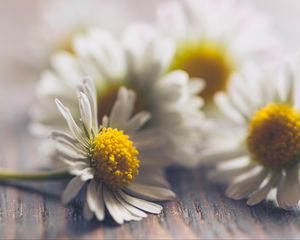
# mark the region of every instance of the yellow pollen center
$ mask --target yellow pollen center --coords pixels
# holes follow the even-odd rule
[[[111,188],[119,188],[129,184],[138,174],[139,166],[138,151],[131,140],[130,140],[128,135],[119,130],[110,128],[102,128],[99,134],[95,136],[93,142],[92,161],[92,165],[96,171],[96,176],[102,180],[105,184]]]
[[[260,163],[265,166],[276,168],[292,164],[300,160],[300,114],[292,108],[283,104],[270,104],[257,112],[252,119],[249,125],[248,132],[247,143],[252,159]]]
[[[217,92],[226,90],[229,76],[233,69],[232,65],[233,65],[227,56],[226,52],[222,49],[213,45],[212,46],[205,44],[199,46],[196,44],[190,43],[186,43],[181,46],[179,46],[175,55],[173,62],[171,66],[171,70],[180,69],[185,71],[193,78],[201,78],[205,81],[206,85],[205,89],[201,92],[200,96],[207,102],[212,102],[214,96]]]

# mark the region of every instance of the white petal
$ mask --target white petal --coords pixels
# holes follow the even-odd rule
[[[84,93],[80,92],[79,95],[79,106],[81,118],[83,122],[85,127],[89,134],[90,134],[91,131],[93,127],[92,124],[93,119],[92,118],[92,112],[90,104],[88,98]]]
[[[66,121],[68,125],[71,132],[76,139],[83,144],[86,145],[86,141],[83,136],[82,132],[75,122],[71,114],[70,110],[63,105],[57,98],[55,101],[57,105],[58,108],[62,114]]]
[[[102,127],[108,127],[109,125],[109,118],[107,116],[103,116],[102,123]]]
[[[57,76],[54,72],[49,70],[45,70],[41,75],[40,82],[38,82],[37,87],[37,98],[39,99],[45,97],[43,96],[54,97],[60,95],[58,96],[71,97],[75,97],[70,93],[73,91],[65,91],[68,89],[70,90],[68,86],[69,85],[65,83],[63,77],[62,79]]]
[[[121,46],[118,42],[113,35],[106,31],[96,28],[90,28],[88,34],[81,36],[76,37],[74,41],[74,48],[76,49],[76,53],[83,59],[89,60],[91,64],[88,64],[95,66],[100,69],[100,73],[105,79],[112,80],[118,79],[124,76],[125,72],[125,58],[123,50]]]
[[[281,174],[273,173],[266,184],[258,190],[252,194],[251,195],[247,201],[247,204],[251,206],[259,203],[265,199],[270,191],[274,186],[277,182]]]
[[[115,195],[118,201],[129,211],[136,216],[142,218],[146,218],[147,216],[148,215],[144,212],[133,206],[128,203],[123,199],[122,198],[119,194],[117,194]]]
[[[146,122],[148,122],[151,117],[151,114],[147,112],[143,111],[136,114],[127,122],[124,128],[124,130],[126,133],[130,133],[134,132],[138,130],[144,126]]]
[[[260,97],[255,95],[260,95],[253,88],[253,86],[252,86],[254,81],[251,78],[251,81],[247,81],[246,77],[242,77],[240,73],[236,73],[234,74],[233,74],[230,80],[231,82],[228,92],[234,92],[238,93],[241,98],[242,98],[243,104],[246,104],[248,110],[247,110],[249,115],[254,114],[254,113],[258,108],[259,110],[260,102]],[[246,86],[245,82],[249,83]],[[253,73],[253,70],[249,71]],[[235,101],[239,101],[236,98]],[[247,77],[249,74],[246,74]]]
[[[78,65],[78,63],[72,54],[68,53],[64,51],[59,51],[54,53],[51,57],[50,62],[51,60],[51,65],[55,71],[55,72],[58,76],[59,80],[64,82],[68,84],[69,87],[77,86],[80,84],[81,78],[81,74],[82,74]]]
[[[105,215],[105,211],[103,193],[103,187],[102,183],[101,183],[96,180],[92,180],[89,185],[88,187],[87,194],[87,201],[90,208],[95,214],[98,220],[101,221],[104,219]]]
[[[135,94],[134,92],[123,87],[121,87],[118,92],[117,100],[116,101],[112,109],[110,116],[110,126],[114,128],[123,129],[128,119],[131,115],[134,107],[135,98]]]
[[[232,91],[227,94],[227,96],[228,100],[231,105],[245,120],[245,122],[247,122],[251,121],[252,112],[250,112],[250,107],[247,102],[245,102],[244,96],[242,96],[239,92],[235,91]]]
[[[87,96],[89,100],[91,106],[92,114],[92,124],[94,132],[98,132],[98,127],[97,110],[98,112],[97,103],[97,98],[95,84],[93,80],[89,77],[85,77],[83,81],[83,88],[84,92]]]
[[[82,149],[82,147],[72,143],[62,138],[56,138],[58,139],[54,139],[56,144],[55,144],[57,149],[60,151],[67,153],[68,153],[73,156],[77,156],[83,158],[86,156],[86,151]]]
[[[63,204],[67,204],[68,203],[72,200],[74,199],[81,189],[85,183],[85,182],[81,180],[80,176],[76,176],[70,181],[64,191],[62,196],[62,200]]]
[[[79,154],[84,155],[82,156],[86,155],[86,151],[85,151],[86,149],[81,146],[81,145],[77,143],[79,142],[75,143],[75,144],[65,139],[61,138],[53,138],[55,141],[65,146],[65,147],[69,147],[70,148]]]
[[[139,197],[144,197],[150,200],[161,201],[166,200],[170,200],[175,198],[175,193],[169,189],[160,187],[152,186],[145,185],[136,183],[132,183],[125,188],[128,190],[136,196]]]
[[[245,124],[245,119],[240,112],[236,110],[236,109],[228,98],[228,96],[223,93],[217,93],[214,98],[216,103],[218,107],[222,112],[225,116],[226,116],[232,121],[238,124]]]
[[[204,88],[205,90],[205,81],[204,81],[201,79],[190,78],[192,79],[189,81],[189,85],[190,93],[193,94],[199,94]]]
[[[157,80],[159,76],[165,68],[169,65],[173,55],[175,47],[173,41],[156,33],[153,27],[149,25],[145,24],[133,24],[125,30],[122,38],[122,42],[124,46],[126,53],[128,65],[129,73],[129,79],[135,84],[146,89],[147,86],[151,86]]]
[[[87,181],[94,178],[94,169],[92,168],[88,168],[84,169],[81,173],[81,180],[83,181]]]
[[[129,210],[128,211],[128,206],[133,208],[135,207],[131,206],[125,202],[125,201],[121,199],[121,201],[118,200],[118,196],[117,195],[119,194],[115,193],[114,194],[115,200],[116,200],[120,207],[119,210],[121,211],[125,221],[133,221],[131,220],[138,221],[139,221],[143,218],[141,217],[136,215]]]
[[[87,162],[88,160],[88,158],[86,157],[82,157],[79,155],[74,155],[74,156],[69,153],[63,152],[58,149],[56,149],[56,153],[58,157],[62,160],[66,159],[67,160],[73,162]]]
[[[123,224],[124,220],[124,215],[123,215],[121,210],[120,209],[120,203],[116,200],[114,195],[105,187],[103,187],[103,191],[105,206],[106,204],[107,209],[114,220],[119,224]]]
[[[227,188],[226,193],[227,196],[236,200],[239,200],[245,198],[259,188],[260,185],[266,177],[268,173],[269,172],[265,169],[261,169],[259,172],[243,180],[233,183]]]
[[[79,142],[78,141],[67,134],[63,132],[53,131],[51,134],[51,135],[54,140],[59,139],[60,139],[60,138],[65,140],[69,142],[78,146],[79,146]]]
[[[58,156],[62,156],[64,155],[60,153],[65,153],[63,154],[67,155],[73,159],[81,158],[85,158],[85,155],[82,154],[70,147],[60,143],[61,142],[54,142],[55,149],[54,152],[57,153]]]
[[[300,197],[300,187],[299,178],[298,167],[294,167],[292,168],[287,170],[285,176],[282,176],[281,180],[278,186],[277,195],[277,199],[279,206],[286,209],[292,207],[296,206],[298,204]]]
[[[89,167],[88,163],[84,162],[75,162],[71,165],[70,169],[70,173],[74,175],[81,175],[82,171],[87,168]]]
[[[120,191],[118,192],[124,201],[125,201],[130,204],[142,210],[152,213],[158,214],[162,211],[162,207],[159,205],[145,200],[134,197],[131,196],[127,194],[122,191]]]

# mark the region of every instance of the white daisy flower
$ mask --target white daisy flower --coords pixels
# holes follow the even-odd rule
[[[63,50],[73,53],[72,39],[74,35],[86,31],[86,29],[92,26],[104,27],[116,32],[120,31],[123,22],[115,20],[115,16],[117,15],[124,21],[128,21],[130,18],[130,8],[124,3],[120,2],[108,1],[88,0],[84,1],[80,0],[51,0],[38,3],[38,24],[34,26],[28,37],[29,53],[30,57],[29,64],[36,69],[39,70],[38,73],[46,67],[48,66],[50,57],[56,50]]]
[[[162,32],[176,41],[176,52],[169,66],[170,70],[180,69],[184,70],[192,77],[200,78],[204,79],[206,85],[205,89],[201,93],[206,105],[205,110],[210,110],[213,105],[213,98],[216,92],[227,90],[230,82],[230,77],[232,73],[239,72],[248,61],[262,62],[275,59],[279,52],[277,40],[273,37],[269,23],[266,18],[258,13],[254,8],[243,1],[231,0],[184,0],[182,1],[164,1],[158,8],[157,14],[158,24]]]
[[[66,188],[62,197],[64,203],[68,203],[75,198],[83,187],[86,192],[86,200],[84,206],[84,216],[89,220],[95,215],[98,220],[102,221],[105,217],[105,207],[116,222],[121,224],[125,221],[140,220],[148,215],[144,212],[159,214],[163,208],[151,200],[158,201],[173,199],[175,195],[169,188],[168,184],[163,175],[161,159],[165,156],[157,154],[164,144],[164,139],[153,130],[140,130],[150,118],[150,114],[142,111],[132,116],[136,97],[133,91],[122,87],[118,90],[116,102],[113,106],[109,117],[104,116],[102,124],[98,127],[97,113],[98,109],[96,92],[93,81],[87,77],[82,85],[78,96],[81,122],[82,128],[77,125],[69,109],[58,100],[56,102],[58,108],[68,124],[71,135],[61,132],[55,132],[51,134],[57,143],[59,157],[69,166],[71,174],[75,175]]]
[[[237,200],[247,198],[247,205],[255,205],[267,198],[272,199],[272,193],[276,193],[277,202],[279,207],[286,209],[296,206],[300,199],[299,165],[300,143],[300,112],[299,85],[300,81],[299,74],[299,62],[296,64],[292,63],[288,64],[278,72],[271,69],[264,69],[260,71],[257,67],[251,66],[243,74],[232,79],[232,84],[228,89],[228,95],[222,93],[216,94],[216,103],[219,108],[231,122],[231,127],[223,127],[219,125],[212,137],[216,139],[210,147],[203,152],[202,157],[203,163],[216,164],[216,169],[209,173],[209,179],[220,182],[231,182],[226,192],[227,196]]]
[[[172,44],[169,40],[159,37],[151,27],[141,24],[127,29],[122,37],[121,43],[107,32],[99,29],[92,28],[85,34],[77,35],[73,41],[74,51],[72,55],[67,52],[58,52],[52,59],[51,69],[45,71],[37,90],[38,96],[37,105],[32,114],[33,121],[32,130],[38,134],[48,133],[53,127],[64,130],[66,126],[61,123],[57,110],[52,107],[51,103],[54,98],[60,98],[68,103],[74,116],[80,116],[76,106],[76,89],[80,82],[81,76],[88,75],[94,79],[97,89],[97,100],[101,106],[98,111],[98,120],[108,114],[115,101],[119,87],[124,86],[134,90],[137,95],[137,99],[134,111],[145,110],[149,111],[153,117],[145,127],[154,126],[160,130],[169,141],[169,154],[186,165],[194,164],[196,159],[190,148],[199,140],[200,129],[204,124],[203,117],[200,109],[203,104],[197,93],[203,88],[203,83],[199,80],[189,81],[189,77],[184,71],[175,71],[165,74],[166,67],[171,59],[174,49]]]

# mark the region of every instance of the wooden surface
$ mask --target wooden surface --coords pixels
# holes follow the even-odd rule
[[[0,238],[10,239],[15,238],[81,238],[86,239],[95,238],[118,239],[131,238],[146,239],[191,238],[294,238],[300,237],[300,214],[277,209],[270,203],[264,203],[258,206],[250,208],[246,206],[244,201],[233,201],[224,196],[222,187],[212,184],[205,180],[203,170],[194,170],[190,171],[179,168],[172,168],[167,171],[168,178],[178,196],[176,200],[164,204],[164,211],[159,216],[151,215],[143,221],[127,223],[121,226],[115,225],[111,219],[101,223],[96,221],[88,222],[83,219],[82,210],[82,200],[78,200],[65,208],[60,202],[59,196],[66,182],[57,181],[53,182],[27,183],[0,183]],[[27,115],[28,109],[33,99],[33,84],[19,82],[21,83],[8,84],[0,90],[1,115],[0,120],[0,166],[6,168],[24,170],[39,168],[45,163],[37,157],[36,142],[29,134],[27,130],[28,119]]]

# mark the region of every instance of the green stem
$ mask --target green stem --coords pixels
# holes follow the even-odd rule
[[[69,172],[66,170],[51,171],[43,172],[27,172],[29,173],[23,172],[16,172],[12,171],[0,170],[0,180],[55,180],[59,179],[68,178],[71,176]]]

